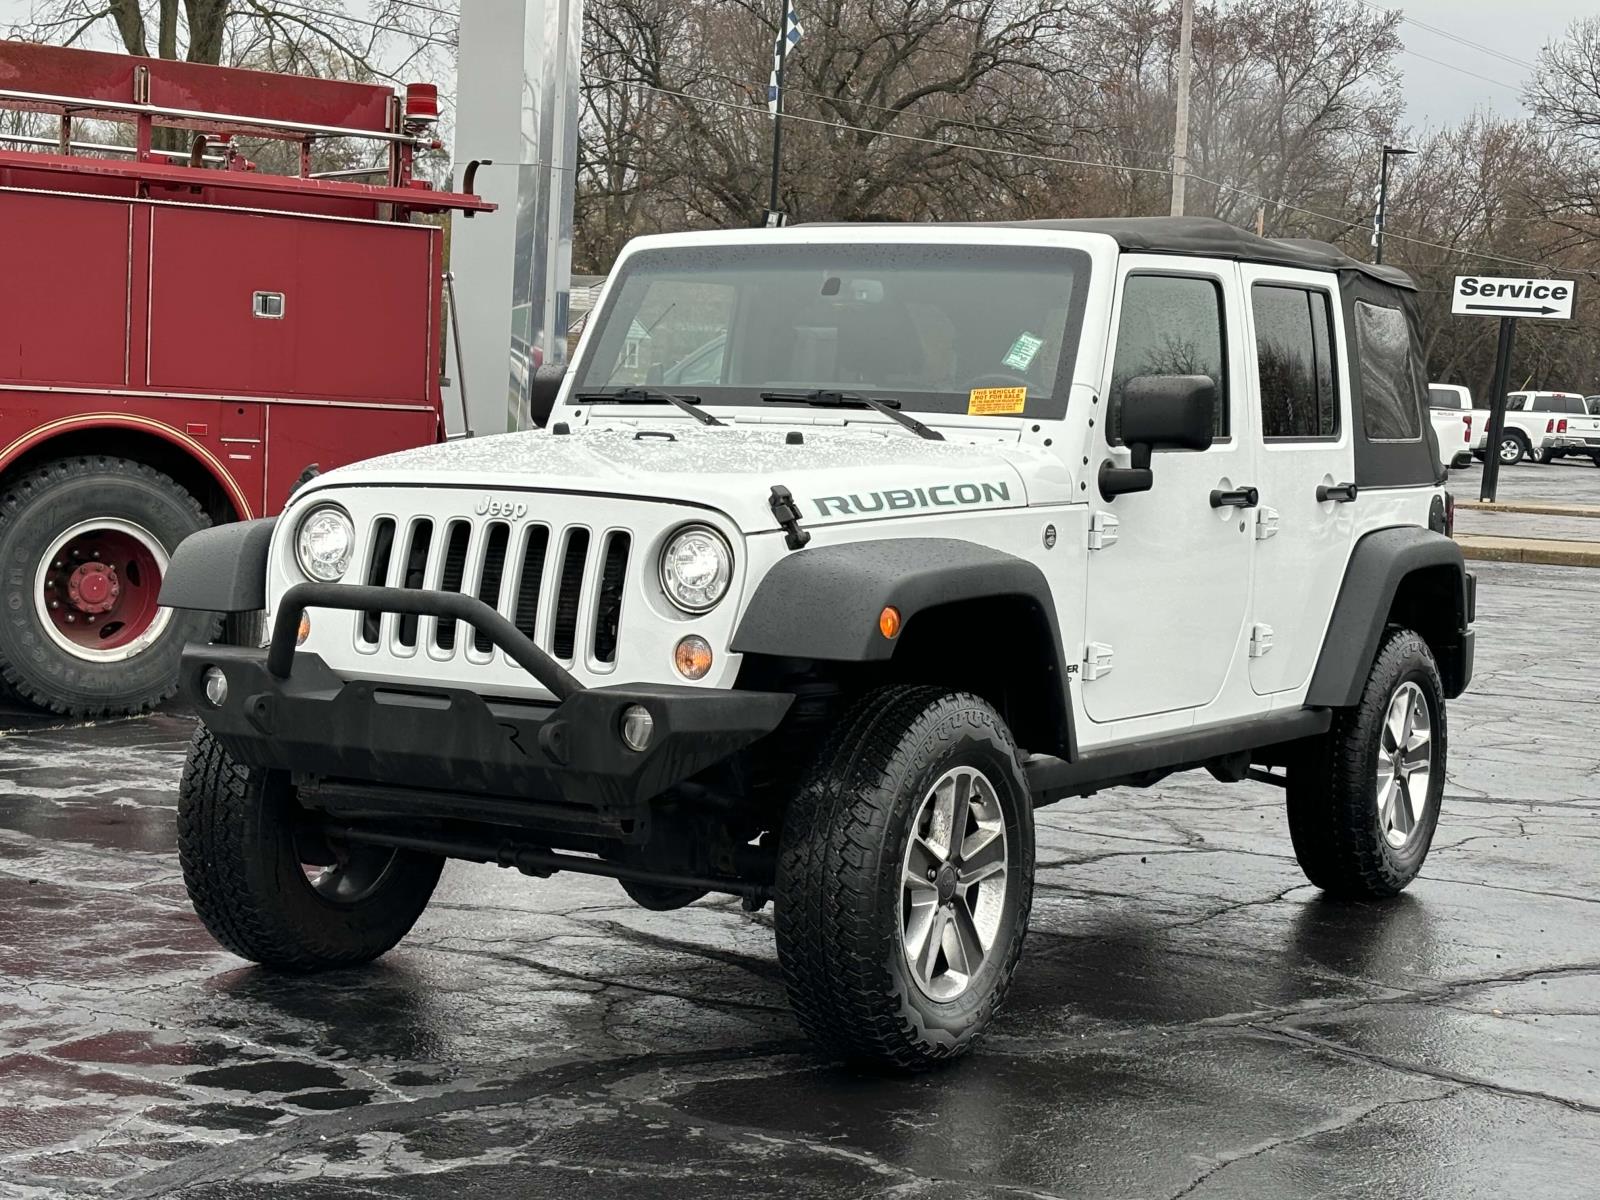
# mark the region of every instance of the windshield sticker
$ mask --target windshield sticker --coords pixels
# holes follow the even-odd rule
[[[968,415],[1019,415],[1024,412],[1027,392],[1026,387],[972,389],[969,394]]]
[[[1008,352],[1002,360],[1002,365],[1013,370],[1027,370],[1044,343],[1042,338],[1027,332],[1019,335]]]

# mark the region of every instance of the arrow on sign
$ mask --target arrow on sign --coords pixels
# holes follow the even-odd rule
[[[1545,315],[1555,313],[1561,310],[1548,306],[1538,307],[1522,307],[1497,305],[1465,304],[1464,308],[1473,311],[1500,313],[1540,314]]]

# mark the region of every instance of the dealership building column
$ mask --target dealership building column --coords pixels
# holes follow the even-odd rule
[[[457,74],[454,182],[462,187],[469,164],[478,161],[473,190],[499,206],[496,212],[452,223],[450,254],[462,363],[448,352],[446,410],[452,432],[460,432],[463,387],[474,433],[487,434],[529,425],[528,382],[533,366],[565,362],[568,318],[583,0],[471,0],[461,6]]]

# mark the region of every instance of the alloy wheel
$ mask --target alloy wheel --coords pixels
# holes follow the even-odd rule
[[[1008,883],[1008,850],[1004,813],[994,784],[979,768],[960,765],[944,773],[927,792],[915,816],[902,871],[901,936],[905,960],[918,987],[930,998],[942,1002],[952,1001],[965,992],[995,946],[1002,920]]]
[[[1433,764],[1433,721],[1426,697],[1417,682],[1407,681],[1398,687],[1391,698],[1384,718],[1377,755],[1376,790],[1379,819],[1386,841],[1395,849],[1405,848],[1421,824],[1427,807]]]

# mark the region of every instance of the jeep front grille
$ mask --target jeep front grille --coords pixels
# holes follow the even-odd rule
[[[361,580],[365,583],[469,594],[490,605],[554,657],[569,664],[583,658],[604,669],[616,662],[632,544],[632,534],[615,529],[597,537],[585,526],[454,518],[440,523],[426,517],[399,520],[385,515],[370,523]],[[420,645],[433,659],[490,662],[497,653],[491,642],[478,631],[459,632],[456,620],[367,612],[356,624],[357,648],[369,652],[384,650],[402,657],[416,654]]]

